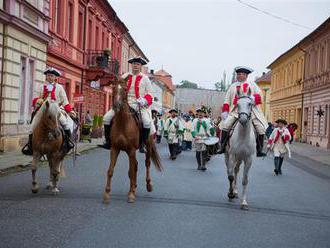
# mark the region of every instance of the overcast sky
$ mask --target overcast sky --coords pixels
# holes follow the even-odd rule
[[[255,70],[250,79],[261,74],[272,61],[307,35],[330,16],[330,0],[308,1],[299,0],[293,1],[263,1],[241,0],[243,2],[291,21],[310,28],[311,29],[302,28],[261,13],[244,5],[236,0],[225,1],[217,0],[212,1],[204,0],[179,0],[175,1],[155,0],[146,1],[136,0],[109,0],[110,3],[121,19],[129,29],[131,34],[150,61],[148,68],[158,70],[162,67],[172,75],[175,85],[182,80],[189,80],[196,83],[205,88],[213,88],[214,82],[220,81],[224,70],[231,76],[234,67],[238,65],[247,65]]]

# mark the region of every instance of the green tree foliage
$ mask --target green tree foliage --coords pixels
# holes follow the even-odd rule
[[[184,80],[179,83],[181,84],[176,87],[179,88],[190,88],[197,89],[198,87],[199,86],[195,83],[191,82],[187,80]]]

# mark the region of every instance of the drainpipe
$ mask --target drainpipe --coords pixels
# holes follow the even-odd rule
[[[2,129],[2,108],[3,96],[2,98],[3,90],[4,72],[4,53],[5,43],[4,45],[5,39],[5,35],[6,37],[5,30],[6,32],[5,26],[6,26],[4,22],[3,25],[3,30],[2,35],[3,33],[2,48],[2,56],[1,73],[0,90],[0,138],[2,137],[2,133],[1,135]],[[4,1],[4,9],[6,9],[5,5],[6,3],[6,1]]]
[[[306,59],[305,57],[306,51],[299,46],[298,47],[304,54],[304,60],[303,64],[304,68],[302,78],[302,87],[301,94],[302,92],[301,103],[301,124],[300,122],[301,129],[300,127],[301,134],[300,132],[301,137],[300,137],[302,142],[303,138],[303,130],[306,131],[303,128],[304,120],[303,121],[304,117],[304,82],[306,70],[306,66],[305,65]]]
[[[80,91],[81,95],[83,92],[83,86],[84,74],[85,70],[84,68],[86,61],[86,57],[85,53],[86,49],[86,37],[87,19],[87,15],[88,5],[89,1],[88,0],[85,9],[84,19],[83,38],[83,67],[81,76]],[[81,103],[80,110],[80,114],[79,112],[80,117],[80,121],[82,117],[82,107],[83,103]]]

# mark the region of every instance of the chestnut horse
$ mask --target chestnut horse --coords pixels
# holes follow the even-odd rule
[[[138,162],[136,158],[136,150],[139,149],[140,135],[140,129],[134,117],[135,113],[131,112],[128,104],[126,87],[127,83],[124,79],[116,80],[113,85],[113,110],[115,111],[115,115],[112,121],[112,126],[110,135],[111,139],[110,163],[107,175],[107,180],[103,199],[104,203],[109,203],[110,201],[111,182],[114,170],[120,151],[125,151],[129,158],[129,170],[128,174],[130,179],[130,188],[128,194],[128,202],[131,203],[135,202],[136,195]],[[152,160],[157,170],[161,172],[162,168],[160,161],[160,158],[153,140],[150,135],[149,138],[146,142],[146,157],[145,161],[146,171],[146,187],[148,192],[152,192],[152,184],[150,174],[150,165]]]
[[[33,128],[32,145],[33,149],[32,172],[32,193],[38,193],[39,187],[36,178],[36,172],[38,163],[40,159],[45,154],[49,163],[50,173],[50,180],[48,188],[51,188],[53,193],[55,194],[59,193],[58,184],[60,173],[62,169],[62,162],[64,158],[65,154],[62,150],[63,138],[63,133],[62,133],[58,118],[60,117],[61,110],[58,104],[54,102],[46,100],[41,107],[34,118],[33,125],[32,130]]]

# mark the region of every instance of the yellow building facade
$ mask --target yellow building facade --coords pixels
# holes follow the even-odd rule
[[[302,105],[303,101],[302,96],[302,85],[304,74],[304,51],[297,46],[295,46],[279,57],[267,67],[271,70],[271,83],[270,104],[271,120],[274,121],[279,118],[284,118],[289,123],[295,123],[299,126],[296,132],[296,138],[298,141],[301,137],[302,117]]]
[[[271,72],[266,72],[268,73],[264,73],[261,77],[256,80],[257,85],[258,85],[262,92],[262,98],[263,96],[261,108],[262,112],[263,111],[265,118],[266,116],[267,121],[271,122],[272,120],[272,118],[270,110],[270,104],[271,86]]]
[[[1,89],[2,97],[0,129],[0,150],[3,151],[17,150],[26,142],[29,131],[29,125],[32,109],[31,107],[32,99],[35,95],[38,87],[43,82],[45,78],[43,73],[46,67],[47,51],[47,45],[51,38],[47,35],[48,29],[48,12],[44,10],[48,4],[48,0],[36,2],[33,9],[28,2],[22,1],[6,1],[6,5],[0,17],[0,28],[1,72]],[[40,14],[42,10],[44,15]],[[13,10],[19,10],[18,12]]]

